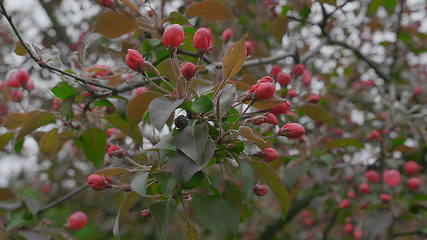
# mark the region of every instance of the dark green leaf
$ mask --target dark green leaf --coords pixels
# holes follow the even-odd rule
[[[174,112],[177,107],[183,103],[184,99],[179,99],[175,101],[171,101],[166,97],[160,97],[155,99],[149,104],[148,111],[150,114],[150,122],[155,126],[157,130],[161,131],[169,117]]]
[[[148,177],[148,172],[142,172],[133,179],[131,183],[131,189],[141,195],[144,196],[146,192],[146,189]]]
[[[105,153],[105,150],[107,142],[107,138],[106,133],[102,130],[94,128],[89,128],[81,135],[80,140],[82,144],[83,151],[86,157],[98,168],[102,167]]]
[[[52,93],[57,97],[63,99],[69,98],[70,97],[76,95],[76,90],[70,85],[66,82],[61,82],[51,89]]]
[[[241,171],[244,183],[243,188],[243,199],[246,200],[252,195],[252,191],[254,186],[256,182],[255,173],[254,171],[249,164],[248,165],[246,161],[240,161],[240,171]]]
[[[160,240],[167,239],[167,237],[171,228],[172,219],[174,214],[176,210],[176,204],[174,200],[170,199],[166,201],[159,201],[150,206],[150,209],[151,215],[155,223],[156,227],[158,230]]]
[[[360,141],[358,139],[352,138],[343,138],[339,139],[333,140],[328,143],[327,148],[329,150],[336,148],[352,147],[363,148],[364,146],[364,144]]]
[[[154,175],[158,182],[162,191],[164,194],[168,194],[172,193],[176,185],[176,182],[174,178],[168,173],[159,173]]]
[[[193,160],[198,164],[200,164],[202,160],[203,155],[208,138],[208,127],[206,123],[198,124],[195,123],[190,126],[188,126],[183,129],[176,134],[174,141],[176,147]]]
[[[210,98],[205,95],[203,95],[196,99],[196,101],[192,104],[192,108],[195,112],[200,113],[205,113],[213,109],[213,104]]]
[[[65,117],[66,121],[69,121],[74,118],[74,115],[72,107],[75,101],[75,96],[69,96],[71,97],[67,97],[62,103],[60,108],[60,112],[63,117]]]

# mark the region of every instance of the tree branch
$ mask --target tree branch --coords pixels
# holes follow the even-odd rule
[[[58,20],[54,13],[54,8],[53,10],[52,5],[44,0],[39,0],[40,5],[42,6],[45,11],[45,12],[51,21],[53,29],[54,29],[60,39],[68,46],[72,43],[70,39],[65,30],[64,26],[61,25]]]
[[[396,39],[394,43],[394,47],[392,55],[392,62],[390,66],[390,78],[393,78],[394,73],[398,70],[396,69],[395,68],[398,60],[399,48],[399,37],[401,30],[401,24],[404,7],[404,0],[399,0],[400,9],[398,13],[397,28],[396,26],[395,37]]]
[[[47,210],[69,199],[81,192],[88,188],[90,186],[86,184],[85,184],[81,186],[72,191],[60,198],[49,203],[42,207],[37,211],[36,215],[38,215]]]
[[[327,240],[328,238],[328,234],[329,236],[330,231],[335,223],[339,214],[339,209],[337,209],[334,213],[325,229],[324,229],[323,233],[322,240]]]

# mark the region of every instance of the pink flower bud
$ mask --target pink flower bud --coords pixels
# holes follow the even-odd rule
[[[346,223],[344,227],[344,232],[349,235],[352,235],[354,230],[354,225],[350,223]]]
[[[213,46],[213,36],[211,30],[206,28],[199,28],[195,33],[193,38],[193,42],[194,46],[199,52],[204,53],[208,52]]]
[[[120,146],[116,145],[113,145],[109,147],[107,151],[107,152],[110,157],[116,156],[114,157],[118,157],[120,158],[125,156],[125,154],[123,150],[122,150]]]
[[[112,7],[114,4],[113,0],[99,0],[100,4],[105,7]]]
[[[282,136],[285,136],[289,138],[293,138],[294,139],[299,138],[305,134],[305,130],[303,126],[301,124],[297,123],[288,123],[284,125],[283,125],[281,129],[279,130],[278,134]]]
[[[270,109],[270,112],[276,115],[287,114],[288,114],[291,106],[291,103],[288,101],[284,101],[286,102],[283,102]]]
[[[302,75],[305,69],[305,68],[304,64],[300,63],[301,64],[297,64],[294,66],[293,73],[296,75]]]
[[[147,88],[143,87],[138,87],[140,88],[136,88],[133,92],[134,96],[138,96],[148,91]]]
[[[24,96],[23,92],[18,90],[14,90],[10,91],[10,96],[12,101],[15,102],[21,102],[23,100]]]
[[[276,77],[276,81],[280,83],[283,86],[285,86],[291,83],[292,79],[292,76],[289,74],[283,72],[279,72]]]
[[[366,194],[370,193],[370,188],[368,184],[367,183],[363,183],[361,184],[360,184],[358,188],[360,192]]]
[[[292,99],[293,98],[297,96],[298,96],[298,94],[296,90],[289,90],[287,94],[288,97]]]
[[[21,84],[23,86],[29,81],[30,77],[30,76],[27,70],[23,69],[19,69],[19,70],[15,72],[15,76],[13,77],[17,77],[16,78]]]
[[[350,201],[346,199],[345,199],[341,201],[339,205],[339,208],[344,209],[344,208],[348,208],[350,205]]]
[[[356,194],[355,192],[351,191],[347,193],[347,197],[351,199],[355,199],[357,195]]]
[[[142,72],[143,70],[144,62],[145,64],[143,56],[136,50],[132,49],[128,49],[128,52],[125,58],[125,61],[128,67],[136,71]]]
[[[385,193],[382,193],[380,196],[381,201],[385,203],[387,203],[391,201],[392,199],[393,198],[389,195]]]
[[[420,178],[416,177],[412,177],[407,180],[407,185],[410,190],[414,191],[418,190],[421,184],[421,182]]]
[[[393,187],[399,185],[401,181],[401,175],[399,171],[392,169],[387,169],[389,170],[385,170],[383,174],[383,181],[388,185]]]
[[[264,124],[265,123],[269,123],[275,126],[278,125],[278,120],[276,116],[272,113],[269,112],[265,114]]]
[[[257,81],[257,83],[264,83],[262,82],[266,83],[264,82],[273,83],[274,81],[271,77],[267,76],[266,76],[262,78]]]
[[[380,181],[380,175],[374,170],[369,170],[365,173],[365,177],[371,182],[376,183]]]
[[[189,62],[183,65],[180,70],[182,75],[187,79],[189,79],[193,78],[197,70],[197,68],[193,63]]]
[[[277,151],[273,148],[270,147],[268,148],[263,149],[261,154],[263,157],[265,162],[269,162],[273,161],[279,157],[279,155]]]
[[[249,56],[253,54],[254,50],[254,43],[251,41],[247,41],[245,42],[246,50],[246,56]]]
[[[79,230],[86,226],[88,222],[88,218],[86,214],[82,212],[78,211],[69,216],[68,223],[67,225],[70,230]]]
[[[423,88],[420,86],[418,85],[414,87],[413,90],[413,94],[417,96],[421,95],[423,92]]]
[[[257,196],[261,197],[266,195],[268,191],[266,186],[265,185],[257,184],[256,184],[253,189],[253,191]]]
[[[316,95],[310,95],[308,101],[310,103],[317,104],[319,102],[320,98],[320,96]]]
[[[112,182],[111,178],[107,177],[104,177],[100,175],[94,174],[92,174],[88,176],[87,181],[88,185],[93,189],[98,191],[107,188],[111,187]]]
[[[362,238],[363,236],[363,231],[361,230],[355,230],[353,234],[353,237],[357,240]]]
[[[255,93],[255,100],[262,100],[272,98],[275,92],[275,87],[273,83],[266,82],[262,82],[260,83],[254,84],[249,91],[249,93]]]
[[[17,75],[17,72],[15,72],[11,74],[9,78],[8,85],[9,87],[14,88],[18,88],[22,87],[22,85]]]
[[[304,86],[309,87],[311,84],[312,80],[312,76],[310,71],[306,70],[304,70],[302,75],[303,81]]]
[[[166,27],[164,33],[163,32],[162,42],[166,48],[174,47],[175,48],[179,47],[182,43],[184,39],[184,31],[181,25],[177,24],[173,24]]]
[[[33,81],[32,81],[30,78],[24,86],[23,86],[25,90],[29,91],[29,92],[35,89],[35,85]]]
[[[224,42],[228,42],[232,39],[234,34],[232,29],[230,28],[228,28],[224,30],[222,34],[222,39]]]
[[[107,136],[110,137],[118,132],[118,129],[116,128],[108,128],[106,132]]]
[[[270,72],[271,76],[273,76],[275,79],[278,74],[279,73],[282,71],[280,65],[273,65],[271,70],[271,74]]]
[[[150,209],[145,209],[141,211],[140,216],[144,218],[147,218],[151,216],[151,212]]]
[[[409,161],[404,164],[404,172],[405,170],[406,174],[411,175],[417,173],[420,169],[420,167],[417,162],[413,161]]]
[[[368,136],[369,141],[370,140],[374,140],[379,141],[381,140],[381,135],[378,131],[374,130],[372,130]]]

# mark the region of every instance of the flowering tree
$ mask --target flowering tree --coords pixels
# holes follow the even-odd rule
[[[129,239],[389,239],[423,239],[427,234],[424,224],[426,192],[423,188],[427,136],[424,84],[426,69],[422,62],[427,38],[417,18],[425,19],[425,1],[386,0],[222,1],[217,0],[181,1],[100,0],[92,4],[103,7],[99,13],[82,20],[85,24],[69,25],[80,35],[71,37],[57,16],[68,11],[61,6],[67,1],[39,1],[49,17],[55,37],[37,44],[26,38],[17,18],[8,10],[5,0],[0,0],[2,19],[2,51],[28,61],[14,69],[6,67],[7,79],[1,82],[0,121],[1,125],[0,148],[4,157],[21,154],[27,140],[38,144],[38,162],[33,171],[11,179],[8,187],[0,188],[0,239],[106,239],[111,237]]]

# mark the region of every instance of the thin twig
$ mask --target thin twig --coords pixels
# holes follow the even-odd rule
[[[86,184],[85,184],[68,193],[62,197],[58,198],[58,199],[51,202],[47,204],[42,207],[37,211],[36,215],[38,215],[47,210],[69,199],[81,192],[88,188],[90,186]]]

